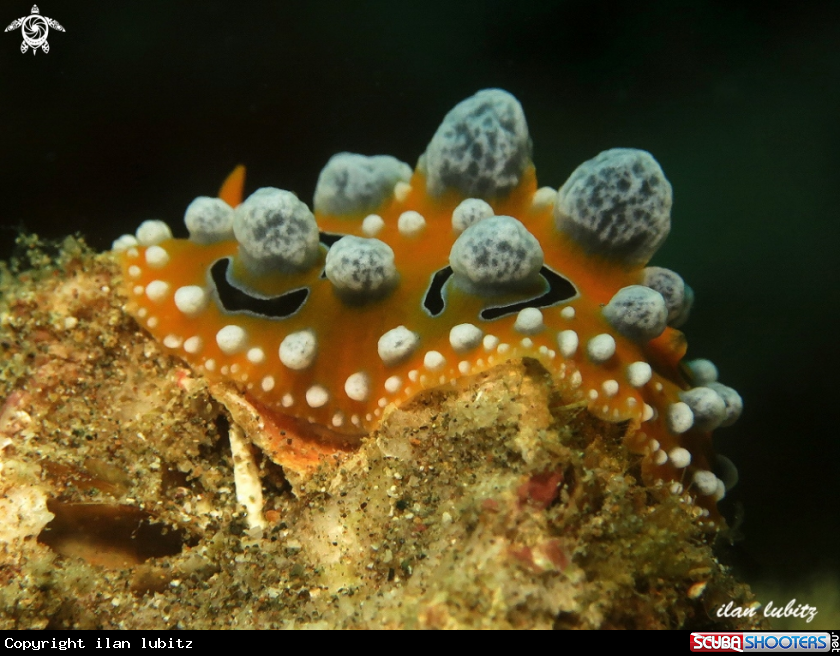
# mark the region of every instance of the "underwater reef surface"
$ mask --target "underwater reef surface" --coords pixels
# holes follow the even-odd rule
[[[564,398],[544,369],[533,360],[516,360],[419,395],[384,414],[382,422],[355,448],[326,458],[311,475],[292,480],[255,446],[268,426],[252,416],[245,397],[196,376],[125,314],[119,269],[112,254],[95,255],[73,237],[51,250],[30,237],[19,244],[29,263],[0,270],[0,628],[678,628],[730,630],[763,628],[762,619],[717,619],[712,610],[729,601],[747,607],[755,598],[715,557],[714,545],[726,528],[699,521],[702,510],[661,482],[643,483],[641,460],[623,445],[628,424],[603,422]]]

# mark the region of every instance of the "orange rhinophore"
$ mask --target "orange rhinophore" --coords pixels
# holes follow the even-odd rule
[[[244,165],[238,165],[227,177],[219,191],[218,197],[232,208],[236,208],[242,201],[246,170]]]
[[[124,271],[131,315],[165,346],[213,382],[231,381],[266,409],[310,426],[355,438],[375,428],[388,404],[400,404],[419,392],[516,358],[534,358],[551,373],[566,399],[585,402],[591,413],[606,420],[632,422],[626,446],[642,456],[645,478],[667,480],[676,495],[690,491],[708,510],[725,494],[725,485],[712,471],[711,430],[735,422],[743,406],[737,392],[717,382],[716,367],[706,359],[682,363],[687,344],[678,328],[686,319],[694,295],[675,272],[646,264],[670,231],[671,186],[651,154],[637,149],[610,149],[579,166],[560,189],[538,188],[526,121],[518,100],[502,90],[485,90],[457,105],[445,118],[415,169],[389,156],[335,155],[320,173],[312,210],[289,191],[263,187],[241,202],[245,167],[238,167],[225,182],[218,198],[197,197],[184,215],[190,239],[173,239],[166,223],[149,221],[115,243]]]

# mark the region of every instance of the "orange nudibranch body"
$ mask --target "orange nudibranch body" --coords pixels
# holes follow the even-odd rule
[[[671,188],[657,162],[646,151],[612,149],[581,165],[560,189],[538,188],[524,113],[514,97],[501,90],[485,90],[459,104],[447,115],[415,169],[391,157],[338,154],[320,174],[312,210],[289,191],[263,187],[243,201],[244,167],[238,167],[225,182],[217,198],[201,197],[189,204],[185,217],[190,239],[173,239],[166,223],[150,221],[115,243],[123,269],[130,314],[160,342],[209,379],[232,381],[269,410],[348,436],[364,435],[376,426],[388,404],[400,404],[417,393],[515,358],[534,358],[552,374],[565,399],[585,402],[591,413],[608,421],[631,421],[626,446],[642,456],[645,477],[666,480],[677,495],[687,487],[708,510],[725,494],[725,484],[713,472],[710,430],[737,420],[742,400],[732,389],[718,383],[715,367],[706,360],[682,363],[687,344],[679,329],[691,305],[692,293],[675,272],[645,265],[670,231]]]

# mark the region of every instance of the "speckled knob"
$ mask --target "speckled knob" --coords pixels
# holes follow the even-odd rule
[[[603,152],[578,167],[559,191],[555,211],[555,219],[558,229],[569,235],[589,252],[632,265],[645,264],[666,239],[670,229],[670,211],[672,203],[672,188],[655,159],[645,151],[633,149],[612,149]]]

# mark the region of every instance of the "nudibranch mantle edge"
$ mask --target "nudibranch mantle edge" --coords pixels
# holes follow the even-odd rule
[[[707,360],[684,361],[687,340],[677,328],[686,321],[694,295],[676,272],[646,265],[670,232],[671,186],[654,157],[642,149],[620,148],[605,151],[578,167],[558,190],[538,186],[525,114],[514,96],[500,89],[486,89],[459,103],[445,118],[414,169],[392,157],[341,153],[330,159],[319,177],[312,209],[289,191],[262,187],[243,200],[244,168],[234,170],[217,197],[200,197],[188,205],[185,216],[190,239],[174,239],[167,223],[149,220],[114,244],[124,274],[127,309],[155,338],[213,384],[233,386],[292,433],[310,431],[342,450],[376,427],[388,405],[399,405],[421,392],[521,357],[537,360],[551,374],[565,401],[584,403],[592,415],[611,422],[632,422],[626,446],[641,455],[644,478],[666,481],[675,494],[691,493],[705,514],[713,513],[728,485],[715,473],[710,431],[735,422],[743,406],[738,393],[717,381],[717,369]],[[313,450],[314,463],[329,451]]]

